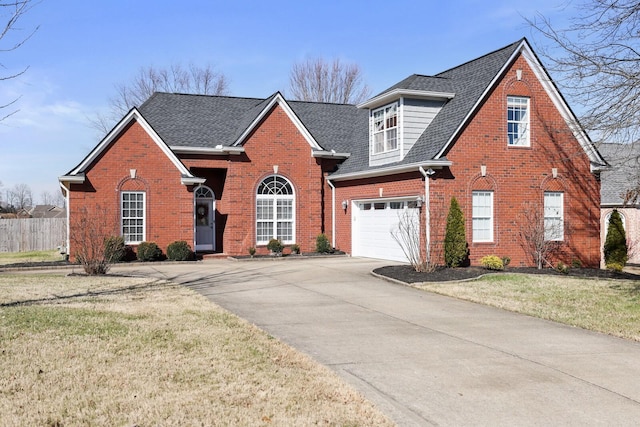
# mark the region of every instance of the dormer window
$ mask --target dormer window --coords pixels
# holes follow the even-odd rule
[[[372,111],[372,117],[371,136],[373,155],[398,149],[398,103],[396,102]]]

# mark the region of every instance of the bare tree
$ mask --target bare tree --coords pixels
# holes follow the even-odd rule
[[[292,97],[297,100],[306,101],[348,104],[356,104],[368,99],[371,90],[363,81],[362,71],[357,64],[346,64],[337,59],[330,62],[320,58],[311,58],[294,64],[290,73],[290,88]]]
[[[521,247],[531,256],[538,269],[542,269],[545,265],[554,269],[550,257],[559,250],[563,242],[562,240],[558,240],[558,236],[564,236],[568,234],[564,224],[549,221],[545,223],[544,210],[542,206],[524,202],[517,219],[518,225],[520,230],[519,235]]]
[[[0,53],[4,53],[16,50],[21,46],[36,32],[39,27],[35,27],[29,34],[16,36],[14,33],[21,31],[17,26],[20,20],[33,6],[33,0],[5,0],[0,3],[0,20],[4,25],[0,24]],[[14,72],[4,76],[0,76],[0,81],[4,81],[16,78],[26,72],[28,66],[18,71]],[[4,101],[0,101],[0,110],[4,110],[16,103],[19,97],[8,102]],[[18,111],[18,110],[0,113],[0,122]],[[0,62],[0,68],[7,68],[3,62]]]
[[[418,217],[408,210],[404,210],[399,215],[399,220],[397,228],[391,230],[391,236],[398,244],[407,258],[410,264],[416,272],[431,271],[432,269],[427,259],[421,249],[420,238],[421,234],[420,229],[420,222]]]
[[[65,203],[65,200],[61,192],[56,192],[52,193],[48,191],[42,191],[40,195],[40,203],[44,205],[51,205],[60,207],[64,207]]]
[[[571,18],[566,28],[558,28],[553,25],[550,18],[539,15],[528,22],[534,29],[553,43],[551,48],[540,47],[539,51],[547,60],[550,70],[559,77],[556,82],[563,87],[563,92],[580,105],[584,111],[580,118],[582,125],[600,142],[634,142],[639,140],[640,130],[640,38],[640,3],[636,0],[583,0],[577,7],[578,13]]]
[[[32,207],[33,201],[32,193],[30,187],[26,184],[16,184],[12,189],[7,192],[8,203],[17,209],[27,209]]]
[[[81,208],[73,218],[70,227],[70,240],[73,259],[80,264],[87,275],[99,275],[106,274],[113,263],[117,261],[121,254],[117,247],[117,240],[122,240],[116,237],[116,228],[104,214],[104,210],[97,204],[93,209]]]
[[[228,91],[228,80],[224,74],[218,72],[210,65],[199,67],[192,64],[187,67],[178,64],[174,64],[167,68],[156,68],[152,66],[140,68],[135,78],[130,82],[116,85],[116,96],[109,100],[110,111],[109,115],[99,115],[91,121],[97,129],[105,133],[112,127],[114,123],[127,113],[132,107],[141,105],[155,92],[183,93],[205,95],[225,95]]]

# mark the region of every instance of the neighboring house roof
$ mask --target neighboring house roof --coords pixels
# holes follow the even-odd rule
[[[606,143],[600,145],[599,149],[603,156],[612,167],[601,172],[601,206],[620,206],[625,205],[625,197],[629,191],[640,187],[640,143],[630,144],[622,144]],[[640,200],[634,205],[635,206],[640,205]]]
[[[65,208],[58,207],[53,205],[38,205],[34,207],[28,212],[32,218],[62,218],[66,217],[66,212]]]

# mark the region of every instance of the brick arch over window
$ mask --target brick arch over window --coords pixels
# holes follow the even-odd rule
[[[116,193],[118,212],[119,234],[123,236],[126,244],[137,244],[146,240],[146,230],[149,219],[148,207],[149,186],[146,180],[136,177],[127,176],[120,180],[118,184]]]
[[[278,239],[287,244],[295,243],[295,223],[296,215],[295,208],[296,204],[294,187],[290,180],[281,175],[274,174],[266,177],[260,181],[256,189],[256,241],[258,245],[263,245],[268,243],[272,239]]]
[[[471,242],[476,243],[495,243],[497,234],[495,230],[496,226],[495,207],[495,194],[498,187],[496,180],[489,174],[483,175],[479,174],[470,180],[468,195],[471,208],[471,219],[470,223],[471,235]]]

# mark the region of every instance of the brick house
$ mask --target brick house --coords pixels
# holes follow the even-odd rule
[[[171,241],[186,240],[197,250],[244,256],[250,246],[264,252],[270,238],[280,238],[286,246],[297,243],[303,252],[314,251],[316,236],[325,232],[334,246],[352,255],[404,261],[406,256],[390,234],[403,214],[420,222],[420,247],[437,247],[444,236],[444,221],[452,195],[458,199],[465,215],[471,262],[475,265],[483,255],[510,256],[514,265],[529,265],[533,261],[518,239],[522,210],[529,207],[545,213],[545,224],[556,225],[548,238],[562,242],[558,257],[567,263],[576,258],[586,265],[599,265],[599,170],[606,164],[585,133],[577,125],[574,117],[525,38],[508,46],[434,76],[412,75],[358,106],[288,101],[279,93],[265,99],[157,93],[138,108],[133,108],[78,166],[59,178],[68,201],[70,233],[79,217],[99,214],[114,233],[121,234],[133,246],[143,241],[155,241],[164,251]]]

